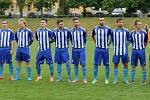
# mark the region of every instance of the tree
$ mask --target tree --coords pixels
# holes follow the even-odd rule
[[[17,4],[19,8],[20,17],[23,17],[23,11],[25,4],[26,0],[17,0]]]
[[[55,0],[35,0],[36,7],[40,12],[41,10],[41,16],[43,16],[43,8],[50,9],[52,8],[52,5],[54,5]]]
[[[11,0],[0,0],[0,15],[3,15],[5,10],[9,8],[12,3]]]

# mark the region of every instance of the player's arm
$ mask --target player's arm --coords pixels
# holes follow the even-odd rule
[[[93,29],[92,32],[92,38],[94,42],[95,43],[96,43],[95,34],[95,29]]]
[[[34,37],[33,36],[33,32],[31,31],[29,31],[29,35],[30,39],[29,44],[30,46],[33,42]]]
[[[127,38],[127,40],[126,43],[128,47],[130,43],[130,32],[128,30],[126,36]]]
[[[86,45],[87,37],[87,33],[85,29],[84,32],[84,41]]]
[[[14,46],[15,35],[14,32],[11,32],[11,49],[10,54],[12,55],[13,54]]]
[[[50,41],[48,42],[53,43],[55,41],[53,32],[51,31],[49,31],[49,37]]]
[[[148,40],[148,36],[146,32],[145,34],[144,43],[145,48],[146,48]]]
[[[108,43],[108,47],[111,43],[111,38],[112,30],[110,28],[108,31],[108,40],[109,38]]]
[[[17,31],[15,34],[15,39],[17,43],[18,43]]]
[[[148,41],[150,44],[150,28],[148,31]]]

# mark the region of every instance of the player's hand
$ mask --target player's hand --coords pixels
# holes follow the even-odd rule
[[[14,54],[13,53],[12,49],[10,52],[10,55]]]

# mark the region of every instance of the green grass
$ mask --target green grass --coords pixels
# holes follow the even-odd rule
[[[97,25],[98,21],[96,18],[82,18],[81,20],[80,18],[81,25],[85,27],[87,29],[88,35],[86,51],[87,53],[87,76],[88,84],[83,84],[82,81],[83,77],[82,76],[81,66],[79,76],[80,82],[75,84],[73,83],[68,83],[67,80],[65,66],[63,66],[63,80],[62,82],[58,82],[50,83],[49,80],[49,70],[47,65],[46,64],[42,65],[42,72],[43,80],[42,80],[38,82],[31,81],[27,81],[26,77],[26,73],[25,64],[22,65],[21,77],[21,81],[9,81],[9,72],[8,65],[5,66],[4,71],[4,75],[5,79],[2,81],[0,81],[0,100],[53,100],[71,100],[69,99],[76,100],[90,100],[88,99],[95,100],[145,100],[149,100],[150,86],[150,84],[144,85],[144,87],[141,83],[141,68],[137,66],[136,83],[137,84],[132,85],[128,84],[128,85],[123,84],[123,66],[121,63],[119,66],[119,84],[115,85],[110,84],[106,85],[104,84],[105,70],[103,66],[102,65],[99,69],[98,82],[94,85],[90,83],[92,81],[93,77],[93,63],[94,43],[91,37],[91,31],[94,26]],[[36,76],[35,65],[35,60],[37,48],[37,41],[35,40],[31,47],[31,54],[32,76],[34,80]],[[32,29],[35,33],[35,29],[39,27],[40,20],[38,19],[27,19],[28,25],[28,27]],[[133,22],[134,22],[136,18],[125,18],[125,26],[130,30],[134,29],[133,28]],[[110,65],[111,69],[110,74],[110,81],[114,80],[113,79],[113,65],[112,60],[113,50],[111,45],[110,48]],[[106,18],[106,22],[110,27],[115,28],[116,26],[116,18]],[[11,19],[9,20],[10,28],[11,28],[15,31],[18,26],[17,25],[17,19]],[[56,27],[56,20],[58,19],[48,19],[48,27],[52,29]],[[72,27],[72,20],[71,18],[69,19],[64,19],[64,21],[67,27]],[[147,24],[148,23],[150,27],[150,20],[147,18],[141,18],[143,25]],[[73,65],[71,65],[72,70],[71,74],[71,78],[74,79],[74,74]],[[15,52],[14,51],[13,60],[14,68],[16,65],[16,61],[14,60],[15,56]],[[54,64],[55,70],[55,77],[57,80],[57,75],[56,64]],[[148,45],[147,50],[147,64],[148,62],[148,53],[150,49]],[[131,55],[131,44],[129,47],[129,55]],[[129,63],[129,81],[130,79],[130,71],[131,67]],[[52,51],[54,56],[54,43],[52,46]],[[14,76],[15,74],[15,67],[14,69]],[[71,50],[71,45],[70,47],[70,52]],[[147,68],[149,70],[148,65]],[[1,18],[0,21],[2,20]],[[70,56],[71,58],[71,53]]]

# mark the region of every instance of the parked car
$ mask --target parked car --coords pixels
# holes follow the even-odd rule
[[[140,10],[136,10],[136,12],[128,13],[124,14],[125,17],[142,17],[142,12]]]
[[[119,16],[123,16],[126,12],[126,8],[116,8],[112,11],[111,16],[115,16],[115,17]]]

